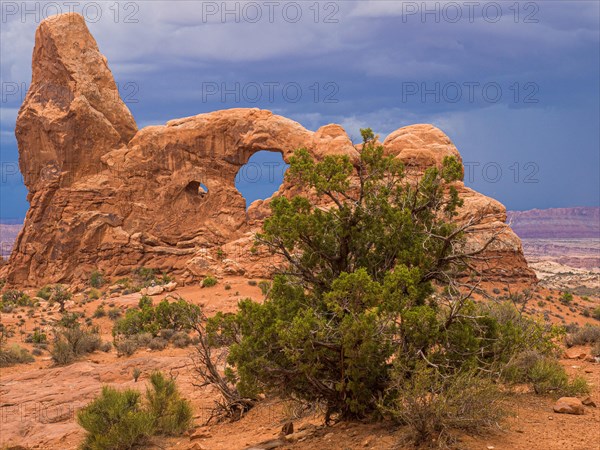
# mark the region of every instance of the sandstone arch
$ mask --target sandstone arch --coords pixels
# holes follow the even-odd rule
[[[318,158],[333,153],[355,156],[357,151],[342,126],[329,124],[312,133],[293,120],[259,109],[230,109],[170,121],[161,126],[151,126],[138,130],[133,117],[121,99],[106,61],[80,15],[65,14],[50,18],[41,23],[36,33],[31,87],[18,115],[16,133],[19,146],[20,165],[29,194],[30,208],[8,264],[1,269],[10,285],[37,285],[85,280],[93,269],[99,268],[109,275],[123,275],[142,265],[172,271],[187,279],[220,272],[264,274],[267,269],[259,254],[251,257],[231,251],[232,258],[222,263],[210,254],[222,246],[248,249],[252,244],[252,235],[267,213],[267,202],[258,202],[246,212],[244,200],[234,186],[235,174],[259,150],[280,151],[286,163],[294,149],[305,147]],[[532,282],[535,277],[523,258],[520,241],[505,223],[505,208],[498,202],[459,185],[466,200],[462,218],[483,212],[487,216],[481,234],[500,229],[504,238],[492,251],[498,258],[488,270],[491,277],[518,277]],[[385,150],[404,160],[411,170],[418,171],[431,164],[438,164],[445,154],[459,154],[445,133],[430,125],[416,125],[393,132],[384,142]],[[184,195],[189,185],[199,181],[209,187],[209,193],[198,202]],[[292,195],[298,188],[284,183],[276,195]]]

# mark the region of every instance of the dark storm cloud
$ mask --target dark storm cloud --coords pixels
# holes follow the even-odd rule
[[[322,2],[315,10],[313,2],[298,2],[302,14],[298,20],[293,2],[281,2],[270,16],[265,2],[228,2],[229,14],[220,10],[222,2],[136,2],[135,22],[124,22],[124,9],[115,21],[114,11],[104,9],[101,21],[88,22],[140,127],[194,114],[232,107],[260,107],[291,117],[312,130],[329,122],[341,123],[354,138],[360,127],[370,126],[383,136],[399,127],[415,123],[432,123],[447,132],[459,149],[472,174],[467,184],[502,201],[511,209],[599,204],[599,77],[599,4],[595,2],[520,2],[481,2],[469,16],[469,2],[365,2]],[[29,83],[35,21],[10,16],[1,26],[2,66],[0,70],[4,87]],[[13,122],[22,97],[14,94],[2,100],[2,162],[17,161]],[[19,217],[26,208],[24,192],[16,175],[2,187],[0,217]],[[251,3],[261,7],[260,20],[253,12]],[[460,20],[455,21],[455,11],[462,13]]]

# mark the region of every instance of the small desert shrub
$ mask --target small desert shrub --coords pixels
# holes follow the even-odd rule
[[[93,316],[95,318],[102,318],[102,317],[106,316],[106,310],[105,310],[103,305],[101,305],[94,311]]]
[[[545,356],[535,351],[529,350],[517,355],[505,368],[502,374],[504,379],[510,382],[517,383],[527,383],[532,385],[535,392],[542,395],[549,394],[563,395],[568,396],[584,394],[588,392],[589,388],[586,383],[585,379],[578,377],[570,381],[567,374],[564,369],[557,360],[551,357]]]
[[[573,300],[573,295],[569,292],[565,292],[561,295],[560,300],[562,304],[569,305]]]
[[[21,291],[12,289],[7,291],[2,294],[2,304],[5,306],[9,306],[14,307],[18,306],[25,307],[29,307],[34,306],[32,299],[28,295]]]
[[[134,382],[137,382],[141,374],[141,369],[140,369],[136,367],[132,371],[132,376],[134,380]]]
[[[108,386],[104,386],[101,395],[77,413],[77,421],[88,433],[81,448],[88,450],[129,449],[141,444],[154,433],[154,418],[151,413],[143,409],[141,403],[141,395],[138,391],[132,390],[119,391]]]
[[[162,350],[166,348],[168,344],[168,341],[164,339],[159,337],[154,337],[148,345],[150,349],[155,350]]]
[[[582,315],[585,317],[590,317],[591,315],[590,310],[587,308],[586,308],[582,311]]]
[[[56,365],[65,365],[74,362],[78,357],[95,351],[100,349],[102,342],[99,333],[99,329],[96,327],[82,328],[80,324],[76,321],[75,316],[70,316],[65,315],[62,320],[65,320],[55,329],[55,338],[53,347],[51,350],[51,356]]]
[[[51,350],[51,355],[52,359],[55,364],[60,366],[69,364],[75,361],[76,357],[70,345],[64,341],[60,340],[60,341],[55,342]]]
[[[138,346],[143,347],[148,347],[154,336],[150,333],[141,333],[135,336],[135,338],[138,342]]]
[[[95,270],[90,275],[90,286],[97,289],[102,287],[103,286],[105,282],[104,276],[101,271]]]
[[[112,345],[110,342],[103,342],[100,347],[99,349],[103,352],[107,353],[111,351],[113,346]]]
[[[45,300],[48,301],[52,293],[51,286],[47,285],[38,290],[36,296]]]
[[[32,353],[33,356],[41,356],[43,354],[43,350],[40,348],[36,347],[34,348],[33,348],[31,353]]]
[[[502,291],[498,288],[493,288],[493,293],[497,295],[499,295],[501,292]]]
[[[224,287],[225,290],[231,290],[231,285],[229,284],[225,284]]]
[[[118,308],[115,307],[110,309],[109,310],[107,314],[108,314],[109,319],[113,320],[113,321],[118,319],[121,315],[121,310]]]
[[[566,336],[566,344],[570,347],[576,345],[583,345],[592,344],[600,341],[600,326],[595,326],[588,325],[578,328],[571,333]]]
[[[158,336],[168,341],[169,341],[176,332],[175,330],[171,329],[161,329],[158,334]]]
[[[206,288],[209,287],[215,286],[217,283],[217,279],[213,277],[209,276],[206,276],[202,281],[201,285]]]
[[[600,357],[600,342],[596,342],[592,348],[591,350],[591,354],[596,357]]]
[[[137,339],[133,338],[126,338],[115,341],[114,345],[117,351],[118,355],[130,356],[134,354],[139,347]]]
[[[172,338],[171,340],[174,346],[180,348],[184,348],[191,344],[191,339],[189,335],[185,332],[177,332]]]
[[[592,312],[592,317],[597,320],[600,320],[600,307],[596,307]]]
[[[382,412],[389,415],[401,424],[408,425],[412,432],[412,439],[416,445],[435,442],[441,447],[453,441],[452,431],[459,431],[478,435],[495,428],[497,423],[505,414],[500,404],[501,396],[496,386],[489,380],[470,373],[461,373],[443,378],[437,371],[419,364],[408,380],[396,379],[391,389],[394,398],[393,402],[382,407]]]
[[[168,379],[160,372],[153,372],[150,378],[150,386],[146,389],[145,402],[142,401],[140,391],[130,390],[119,391],[108,386],[104,386],[100,396],[77,413],[77,421],[87,432],[82,448],[86,450],[115,450],[139,448],[146,444],[149,437],[156,434],[167,435],[180,435],[190,427],[192,421],[193,413],[189,402],[181,397],[173,378]],[[136,382],[142,372],[138,368],[134,368],[132,375]]]
[[[150,379],[150,386],[147,390],[146,395],[149,411],[155,419],[154,425],[157,434],[172,435],[180,435],[190,427],[193,415],[189,401],[182,399],[173,378],[167,378],[160,372],[152,372]]]
[[[253,286],[257,286],[258,282],[257,284],[257,281],[253,280],[249,280],[248,283],[248,285]]]
[[[92,287],[88,293],[88,299],[92,300],[96,300],[100,298],[101,296],[101,292],[97,289],[93,288]]]
[[[26,363],[30,363],[34,361],[33,356],[25,349],[21,347],[16,344],[14,344],[7,348],[0,347],[0,367],[8,367],[17,364]]]
[[[64,306],[66,302],[71,299],[71,293],[67,291],[65,287],[61,285],[57,285],[52,287],[51,294],[49,299],[49,303],[52,304],[58,303],[60,306],[60,311],[64,311]]]
[[[39,330],[37,328],[33,333],[26,338],[26,342],[37,344],[43,344],[47,342],[47,335]]]

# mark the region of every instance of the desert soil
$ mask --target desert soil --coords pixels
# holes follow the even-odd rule
[[[318,411],[303,411],[291,403],[271,398],[266,399],[236,423],[213,423],[203,426],[217,397],[216,391],[210,387],[200,388],[194,386],[195,378],[191,358],[193,347],[178,349],[171,346],[162,351],[140,350],[130,357],[118,357],[114,349],[107,353],[97,352],[67,367],[54,367],[48,352],[36,358],[35,362],[2,369],[0,376],[0,445],[4,448],[19,445],[25,448],[54,449],[75,449],[85,434],[75,421],[75,412],[97,396],[102,386],[106,384],[120,388],[136,388],[143,391],[151,371],[158,369],[174,375],[184,395],[191,400],[195,413],[194,423],[197,428],[188,436],[172,439],[155,439],[149,448],[220,449],[269,448],[274,445],[291,449],[390,449],[411,448],[404,442],[408,430],[385,423],[342,423],[329,427],[323,426],[323,415]],[[559,415],[552,412],[553,398],[539,397],[524,389],[508,398],[507,405],[515,414],[502,423],[496,433],[476,438],[465,436],[459,442],[463,449],[595,449],[600,441],[600,408],[587,408],[584,416]],[[240,276],[220,280],[216,286],[202,289],[197,285],[178,288],[175,292],[153,297],[155,303],[167,295],[180,296],[202,306],[209,315],[222,311],[234,311],[239,300],[246,297],[262,300],[261,290]],[[558,301],[560,292],[541,287],[534,292],[524,309],[528,312],[556,323],[599,323],[582,315],[583,310],[600,305],[598,296],[587,299],[576,297],[569,308]],[[26,348],[33,348],[21,340],[43,319],[58,318],[57,310],[47,306],[46,311],[38,307],[30,318],[23,308],[11,314],[2,314],[2,324],[9,325],[24,320],[11,340]],[[591,397],[600,405],[600,364],[580,359],[562,359],[562,363],[572,375],[583,375],[593,388]],[[102,302],[125,309],[137,304],[140,294],[130,294],[112,298],[96,300],[82,305],[76,302],[69,309],[84,312],[89,318]],[[278,441],[282,425],[291,420],[300,440],[295,442]],[[103,339],[111,341],[112,320],[104,317],[93,320],[100,328]],[[488,292],[498,292],[498,297],[517,291],[519,286],[488,286]],[[138,382],[133,381],[132,372],[135,367],[143,372]],[[580,349],[588,354],[590,349]]]

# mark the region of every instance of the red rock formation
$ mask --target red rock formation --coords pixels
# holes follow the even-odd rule
[[[312,133],[295,122],[267,111],[255,109],[232,109],[173,120],[162,126],[150,126],[138,131],[130,112],[121,100],[105,58],[99,51],[81,16],[68,14],[48,18],[38,27],[33,58],[33,81],[17,119],[20,165],[29,193],[30,208],[8,264],[3,271],[12,285],[38,285],[87,279],[91,271],[98,268],[109,275],[123,275],[142,265],[177,273],[184,279],[220,272],[266,275],[269,262],[264,254],[251,251],[253,234],[268,211],[266,202],[257,202],[246,211],[244,199],[233,184],[237,172],[257,150],[280,151],[286,161],[298,147],[307,147],[317,158],[334,153],[356,156],[356,149],[340,125],[327,125]],[[501,239],[489,253],[498,257],[486,270],[491,277],[536,280],[523,257],[520,241],[505,223],[505,208],[501,204],[457,183],[465,199],[460,221],[476,215],[485,216],[475,241],[493,232],[501,232]],[[439,164],[446,155],[460,156],[448,137],[432,125],[415,125],[394,131],[384,142],[385,150],[405,161],[409,169],[418,172],[433,164]],[[297,187],[284,183],[277,194],[290,195],[297,191]],[[222,261],[214,256],[221,246],[228,256]],[[199,192],[200,183],[208,187],[208,194]]]

